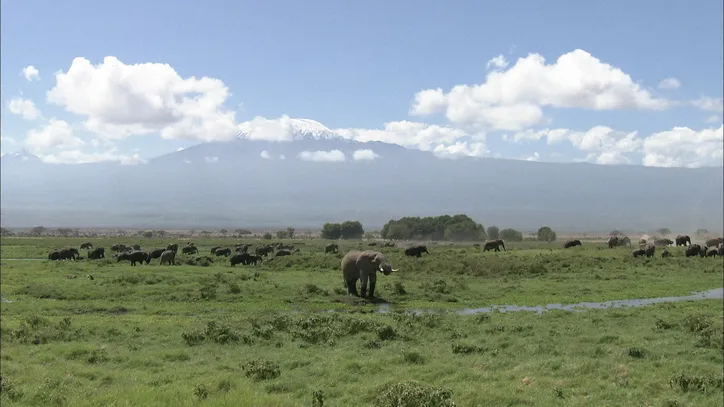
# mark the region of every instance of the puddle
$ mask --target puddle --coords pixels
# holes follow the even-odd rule
[[[644,299],[637,299],[617,300],[601,302],[584,302],[573,304],[552,304],[533,306],[503,305],[493,305],[489,307],[473,308],[469,308],[453,311],[459,315],[471,315],[483,313],[488,313],[497,311],[502,312],[514,312],[527,311],[541,314],[550,310],[560,310],[576,312],[584,312],[588,309],[603,309],[616,308],[639,307],[655,304],[710,299],[724,299],[724,288],[718,288],[702,292],[696,292],[689,296],[671,297],[664,297]],[[418,315],[428,313],[443,313],[447,311],[443,310],[427,310],[418,309],[402,311]],[[376,312],[381,313],[388,313],[393,311],[390,304],[381,304]]]

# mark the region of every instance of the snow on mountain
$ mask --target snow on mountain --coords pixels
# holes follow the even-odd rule
[[[258,117],[250,121],[245,122],[239,125],[240,131],[237,137],[238,139],[247,140],[285,141],[314,140],[333,140],[342,139],[342,137],[321,123],[310,119],[293,119],[286,116],[272,120]]]
[[[42,160],[37,156],[33,154],[29,151],[24,148],[20,150],[13,153],[9,153],[3,154],[1,159],[3,163],[16,162],[42,162]]]

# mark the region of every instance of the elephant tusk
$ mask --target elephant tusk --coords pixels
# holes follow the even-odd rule
[[[392,272],[396,272],[400,270],[398,269],[391,269]]]

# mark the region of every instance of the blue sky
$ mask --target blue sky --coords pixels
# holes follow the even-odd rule
[[[204,141],[230,139],[242,122],[283,117],[313,119],[340,133],[361,140],[375,139],[438,152],[443,156],[467,155],[555,161],[587,161],[600,163],[669,166],[722,165],[722,2],[718,0],[577,2],[383,1],[348,2],[332,1],[129,1],[121,2],[11,0],[2,2],[2,153],[26,148],[50,162],[145,159]],[[23,75],[27,66],[35,68],[39,75]],[[215,79],[194,82],[190,77]]]

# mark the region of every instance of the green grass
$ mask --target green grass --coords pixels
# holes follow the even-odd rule
[[[640,308],[600,310],[578,313],[554,311],[539,315],[529,312],[464,316],[445,314],[414,316],[402,313],[316,312],[329,309],[357,311],[375,310],[377,305],[345,296],[337,256],[323,253],[324,240],[292,241],[302,252],[255,266],[230,266],[224,257],[209,267],[144,265],[134,267],[111,260],[67,262],[7,260],[22,258],[46,258],[49,249],[80,245],[86,239],[3,238],[0,253],[2,271],[0,294],[12,303],[2,303],[1,403],[16,406],[89,406],[108,405],[309,406],[323,398],[325,406],[447,406],[445,388],[458,406],[580,406],[638,405],[661,406],[722,406],[722,300],[664,304]],[[685,295],[722,286],[722,259],[683,257],[683,249],[670,248],[674,258],[632,259],[629,249],[608,249],[599,243],[562,251],[561,244],[525,243],[509,245],[508,252],[484,253],[469,245],[430,244],[430,257],[406,258],[400,248],[380,248],[400,273],[378,277],[378,300],[392,303],[392,309],[453,309],[507,304],[530,305]],[[145,249],[165,246],[171,239],[91,239],[96,246],[139,243]],[[204,255],[215,245],[233,246],[233,239],[193,239]],[[343,242],[340,251],[366,247],[367,243]],[[407,396],[418,404],[391,404],[390,400]]]

